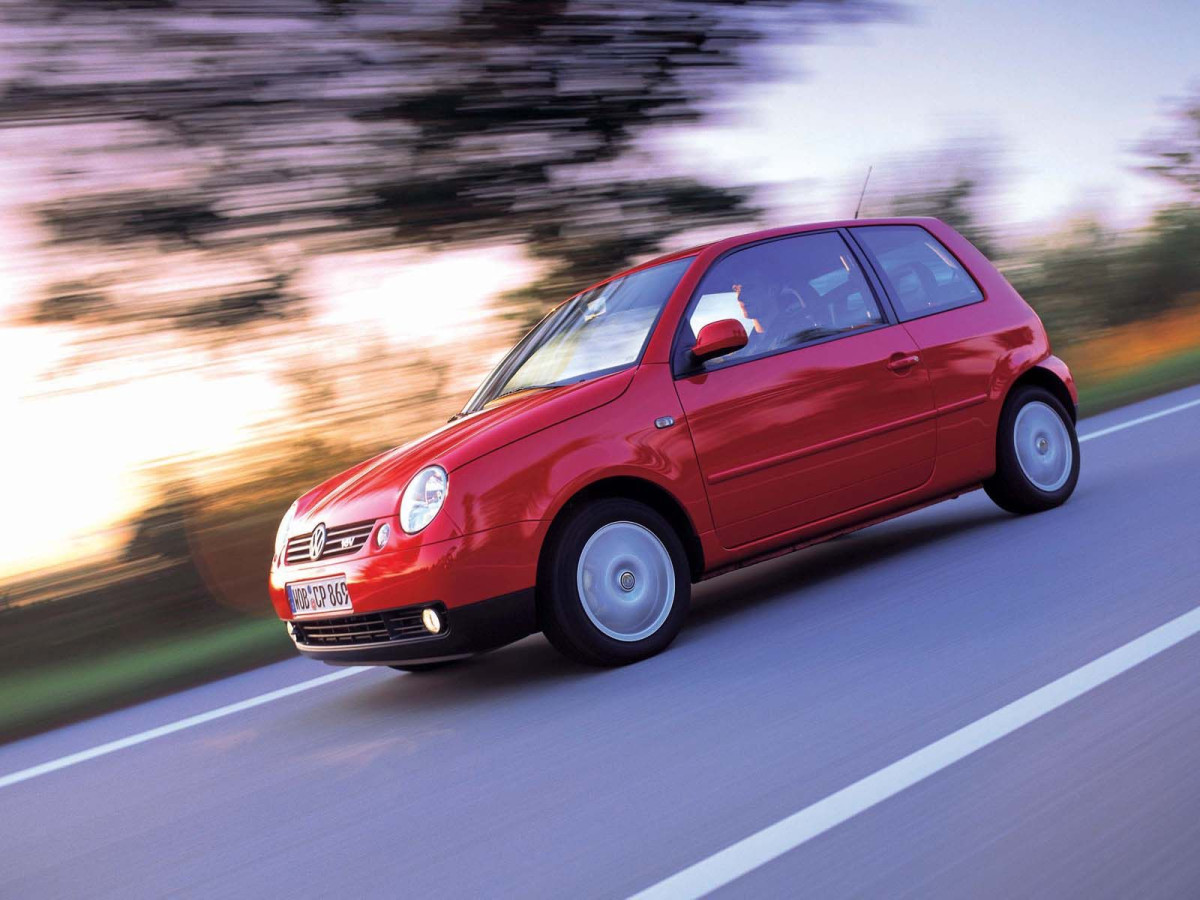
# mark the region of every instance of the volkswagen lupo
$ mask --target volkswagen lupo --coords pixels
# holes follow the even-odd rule
[[[981,487],[1006,511],[1029,514],[1061,505],[1075,489],[1080,463],[1075,428],[1077,393],[1067,366],[1052,353],[1040,318],[975,247],[940,220],[914,218],[820,223],[745,234],[654,260],[584,290],[553,310],[512,349],[450,424],[329,479],[297,499],[280,524],[270,578],[271,598],[301,654],[333,664],[378,664],[416,671],[503,645],[539,631],[569,657],[599,666],[630,663],[664,650],[684,625],[693,583],[745,564],[797,549]]]

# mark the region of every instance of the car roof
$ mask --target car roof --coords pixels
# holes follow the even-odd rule
[[[744,244],[798,233],[871,225],[918,225],[941,224],[939,219],[929,217],[890,217],[886,218],[871,218],[832,220],[782,226],[734,235],[659,256],[617,273],[596,283],[585,290],[589,290],[638,271],[710,251],[715,255]]]

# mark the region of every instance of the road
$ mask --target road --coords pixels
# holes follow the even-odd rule
[[[1200,404],[1110,432],[1104,430],[1200,399],[1197,387],[1083,421],[1083,471],[1075,497],[1064,508],[1024,519],[1003,514],[981,492],[704,584],[688,627],[667,654],[626,669],[596,672],[573,666],[536,637],[449,670],[417,676],[370,669],[55,769],[0,786],[0,897],[111,896],[429,896],[622,897],[647,889],[931,745],[1197,608],[1200,592]],[[1081,695],[719,886],[715,896],[1179,897],[1200,893],[1200,641],[1185,638]],[[297,658],[0,748],[0,777],[337,671]]]

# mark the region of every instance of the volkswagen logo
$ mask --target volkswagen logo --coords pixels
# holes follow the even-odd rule
[[[312,533],[310,540],[310,559],[315,560],[319,559],[324,551],[326,539],[326,527],[323,523],[319,523]]]

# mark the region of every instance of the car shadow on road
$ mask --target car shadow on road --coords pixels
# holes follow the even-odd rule
[[[716,578],[695,587],[693,610],[679,643],[704,636],[726,619],[783,600],[794,602],[803,599],[803,593],[865,566],[875,566],[899,555],[1002,522],[1011,516],[990,506],[985,509],[971,509],[931,518],[924,516],[909,521],[897,520]],[[585,683],[605,678],[611,670],[589,668],[564,658],[539,633],[505,648],[425,673],[396,673],[395,679],[375,679],[356,694],[351,703],[372,716],[385,711],[432,711],[494,703],[507,695],[536,693],[539,689],[555,690],[566,684]]]
[[[756,606],[768,604],[792,594],[813,589],[867,566],[873,567],[920,548],[939,544],[973,531],[1002,523],[1011,519],[1011,515],[990,505],[984,508],[958,512],[942,507],[938,512],[951,511],[935,518],[898,519],[856,532],[755,565],[732,572],[695,586],[689,628],[703,627]]]
[[[535,634],[514,644],[428,672],[394,672],[394,678],[371,679],[370,684],[361,687],[348,702],[366,713],[374,716],[384,711],[419,712],[455,710],[461,711],[477,705],[492,705],[508,696],[527,694],[573,682],[581,682],[603,676],[604,671],[579,665],[559,654],[541,634]]]

